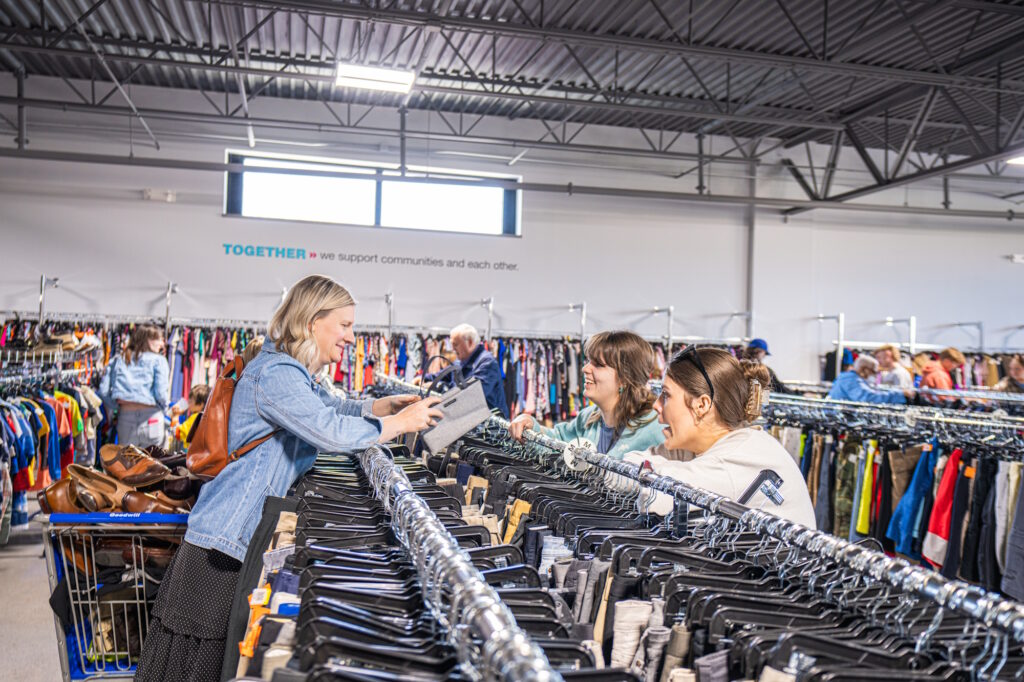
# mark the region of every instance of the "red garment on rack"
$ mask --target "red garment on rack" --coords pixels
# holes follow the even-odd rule
[[[945,466],[935,499],[928,525],[928,532],[923,542],[922,555],[927,562],[937,569],[941,568],[947,552],[948,541],[951,533],[953,495],[957,478],[959,474],[959,465],[963,450],[957,448],[952,453]]]

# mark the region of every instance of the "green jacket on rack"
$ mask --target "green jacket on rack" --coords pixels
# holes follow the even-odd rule
[[[627,427],[605,454],[616,459],[622,459],[626,453],[638,450],[643,450],[660,445],[664,442],[663,426],[658,423],[657,413],[652,410],[643,417],[644,423],[635,429]],[[599,442],[601,430],[601,418],[596,419],[588,427],[588,421],[598,408],[596,405],[591,405],[579,412],[578,416],[571,420],[558,423],[552,428],[536,426],[546,435],[568,442],[578,438],[583,438],[596,446]]]

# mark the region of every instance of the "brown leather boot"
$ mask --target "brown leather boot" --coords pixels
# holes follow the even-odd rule
[[[167,467],[151,457],[134,445],[119,446],[112,444],[101,446],[100,457],[103,468],[110,475],[127,484],[135,486],[144,486],[151,485],[162,480],[171,474]]]

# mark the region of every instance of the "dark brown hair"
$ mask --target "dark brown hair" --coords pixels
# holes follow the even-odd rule
[[[714,391],[713,404],[721,423],[730,430],[740,428],[757,419],[761,412],[761,394],[770,390],[770,374],[764,365],[748,360],[737,361],[728,351],[715,348],[699,348],[696,352],[712,383]],[[681,350],[672,359],[667,368],[667,376],[684,389],[688,397],[687,404],[692,411],[694,401],[702,395],[711,395],[711,390],[693,359],[684,357]]]
[[[762,349],[755,347],[749,346],[744,348],[741,354],[743,360],[748,360],[754,362],[758,362],[758,353],[762,351]]]
[[[593,335],[587,340],[584,351],[588,361],[595,366],[608,366],[615,370],[622,388],[613,417],[616,430],[627,428],[636,429],[653,420],[654,416],[650,414],[655,400],[648,383],[656,368],[654,350],[646,340],[631,331],[605,331]],[[589,426],[600,418],[600,411],[595,411],[588,421]]]
[[[129,363],[136,363],[143,353],[149,351],[149,342],[154,339],[158,339],[163,338],[163,332],[155,326],[151,325],[138,325],[132,330],[128,344],[125,346],[123,354],[124,360]]]

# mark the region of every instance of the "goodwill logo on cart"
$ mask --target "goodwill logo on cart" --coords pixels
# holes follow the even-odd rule
[[[514,272],[518,270],[520,264],[501,260],[481,260],[466,258],[459,259],[424,256],[412,256],[384,253],[350,253],[308,249],[275,245],[255,244],[222,243],[223,256],[263,259],[314,260],[343,263],[347,265],[379,265],[474,270],[484,270]]]

